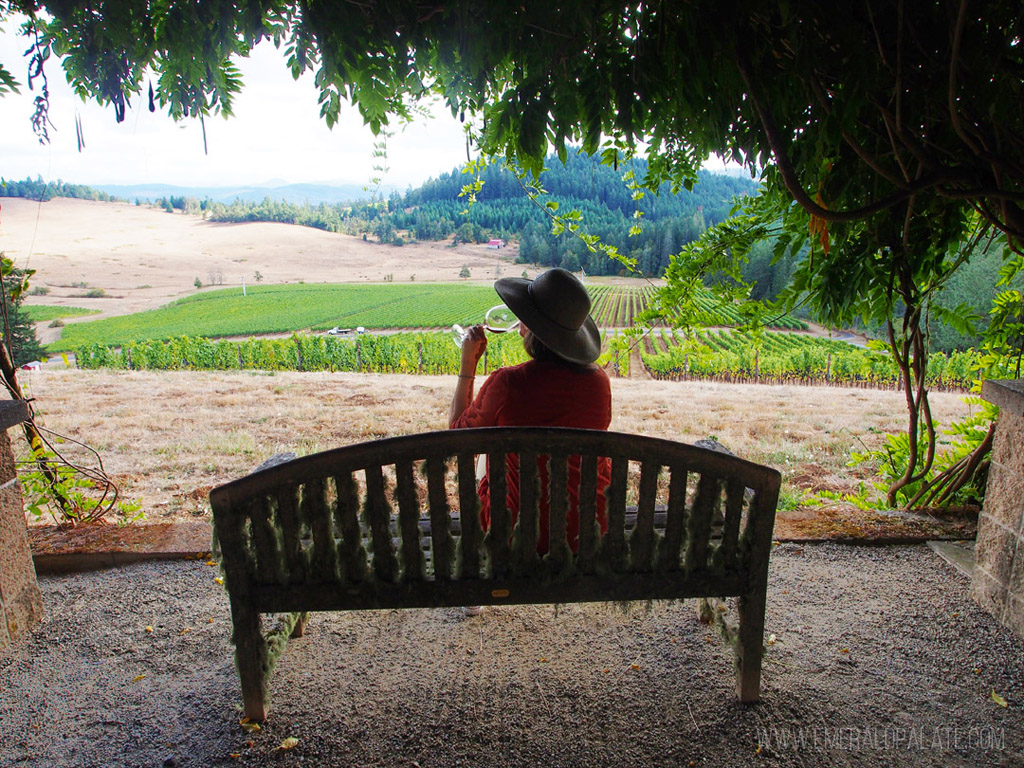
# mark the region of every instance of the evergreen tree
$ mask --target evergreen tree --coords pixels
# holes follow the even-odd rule
[[[31,361],[41,359],[44,355],[44,350],[36,337],[34,327],[26,310],[22,305],[22,300],[27,283],[27,279],[32,273],[13,266],[12,262],[0,254],[3,267],[3,294],[2,313],[3,343],[7,345],[14,365],[19,366]]]

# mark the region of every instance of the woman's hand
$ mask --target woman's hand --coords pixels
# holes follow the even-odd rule
[[[454,428],[456,421],[469,406],[473,399],[474,379],[478,362],[486,350],[487,340],[482,325],[475,325],[468,329],[468,333],[462,344],[460,370],[449,413],[449,427]]]
[[[461,347],[461,357],[460,374],[471,376],[475,375],[478,363],[487,348],[487,339],[482,325],[475,325],[468,329],[468,334]]]

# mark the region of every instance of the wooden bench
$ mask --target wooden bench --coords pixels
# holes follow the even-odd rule
[[[352,445],[274,465],[212,490],[210,498],[233,620],[233,636],[246,716],[259,722],[266,717],[267,678],[290,637],[302,634],[308,611],[381,609],[664,599],[738,597],[738,626],[724,629],[735,647],[738,697],[744,702],[757,701],[759,693],[768,565],[780,477],[777,471],[720,452],[660,439],[600,431],[548,428],[486,428],[428,433]],[[508,453],[521,456],[521,512],[514,527],[505,505],[505,475],[491,473],[491,530],[481,531],[474,465],[479,454],[488,454],[492,466],[502,466]],[[567,464],[570,456],[581,456],[579,549],[574,555],[566,540]],[[550,457],[550,553],[538,555],[538,455]],[[610,457],[612,482],[606,491],[609,530],[602,537],[595,516],[597,457]],[[261,630],[261,614],[285,614],[267,634]]]

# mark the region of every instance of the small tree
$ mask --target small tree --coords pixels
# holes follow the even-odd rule
[[[263,276],[259,270],[258,269],[255,273],[254,277],[257,284],[261,282],[263,278]]]
[[[44,350],[36,338],[34,326],[27,312],[22,306],[22,300],[27,281],[32,272],[16,268],[0,253],[0,259],[4,261],[3,282],[3,318],[3,343],[7,346],[11,358],[15,366],[20,366],[27,362],[44,357]]]
[[[200,289],[204,286],[201,280],[198,276],[194,279],[194,285],[196,289]]]
[[[459,273],[459,278],[469,278],[471,275],[468,265],[463,265],[463,266]]]

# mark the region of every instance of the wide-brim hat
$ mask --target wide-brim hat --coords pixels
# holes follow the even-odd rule
[[[585,365],[594,362],[601,353],[600,332],[590,315],[591,300],[581,281],[565,269],[555,268],[543,273],[533,280],[521,278],[501,278],[494,285],[496,291],[510,309],[538,339],[559,356],[571,362]]]

